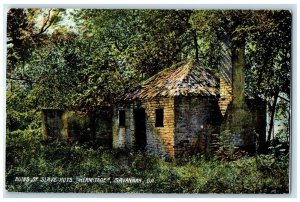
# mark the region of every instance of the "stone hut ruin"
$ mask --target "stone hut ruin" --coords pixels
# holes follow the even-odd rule
[[[113,121],[113,144],[114,148],[140,149],[150,151],[160,155],[180,156],[186,152],[203,151],[209,148],[209,134],[215,133],[219,132],[219,128],[222,117],[219,109],[218,100],[218,83],[216,78],[193,60],[189,60],[172,66],[155,75],[144,82],[138,89],[131,93],[126,94],[120,103],[114,108]]]
[[[243,69],[232,70],[232,65],[228,63],[230,54],[227,59],[221,66],[218,78],[208,70],[202,67],[194,60],[187,60],[174,65],[162,71],[145,81],[138,87],[125,95],[115,104],[107,108],[100,108],[92,113],[87,113],[54,109],[42,109],[42,126],[44,137],[48,139],[61,138],[81,142],[90,141],[110,148],[147,151],[161,156],[178,157],[186,154],[201,153],[210,153],[217,150],[221,144],[224,146],[241,148],[250,153],[256,152],[260,145],[265,144],[266,134],[266,104],[262,99],[251,97],[244,92],[244,82]]]
[[[232,101],[232,88],[234,84],[230,81],[221,78],[217,78],[206,69],[202,67],[194,60],[188,60],[172,66],[164,70],[145,81],[135,91],[126,94],[114,108],[112,118],[113,124],[113,147],[132,150],[145,150],[163,156],[167,156],[178,157],[187,153],[206,152],[217,149],[216,139],[220,139],[220,134],[227,131],[227,116],[231,117],[233,115],[227,113],[230,108]],[[245,99],[250,113],[249,119],[254,130],[252,134],[253,138],[258,132],[260,137],[265,135],[266,115],[265,104],[254,99]],[[241,138],[236,138],[240,134],[231,134],[229,144],[241,145]],[[256,138],[249,140],[251,143],[256,142]]]

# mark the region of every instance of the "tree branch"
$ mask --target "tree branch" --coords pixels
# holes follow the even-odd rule
[[[14,42],[14,40],[9,40],[8,42],[7,40],[7,45],[15,43]]]
[[[279,98],[289,103],[291,101],[279,95],[278,96]]]
[[[50,9],[48,12],[48,15],[46,21],[43,25],[38,33],[34,35],[36,36],[40,35],[46,32],[51,25],[53,24],[55,16],[51,18],[51,13],[53,10],[54,9]],[[60,12],[61,11],[58,11],[56,16],[58,16]]]
[[[49,9],[48,14],[48,16],[45,23],[43,25],[37,35],[44,33],[47,29],[48,28],[45,28],[49,21],[51,17],[51,13],[52,9]]]
[[[32,83],[38,83],[36,81],[28,80],[30,79],[20,78],[6,77],[7,79],[11,80],[20,81],[24,81]]]

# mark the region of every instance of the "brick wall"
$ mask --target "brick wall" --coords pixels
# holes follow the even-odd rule
[[[146,124],[146,149],[150,152],[157,154],[161,156],[174,156],[174,103],[174,98],[163,98],[161,99],[153,100],[140,103],[135,102],[130,104],[124,105],[120,104],[114,108],[113,113],[113,148],[133,149],[135,145],[135,130],[134,109],[139,108],[145,108]],[[163,108],[164,112],[164,127],[156,127],[155,125],[156,117],[155,110],[159,108]],[[119,110],[125,110],[125,126],[119,126]]]
[[[227,81],[226,80],[225,78],[221,76],[220,81],[220,93],[219,104],[220,110],[223,116],[224,116],[226,111],[228,107],[228,106],[232,100],[232,84]]]
[[[220,82],[220,95],[219,104],[222,115],[224,116],[229,104],[232,100],[232,61],[231,56],[232,58],[232,53],[231,48],[232,50],[230,37],[225,33],[223,32],[219,32],[220,38],[220,57],[219,62]]]
[[[174,98],[165,98],[146,102],[142,104],[145,109],[146,113],[146,120],[147,118],[146,124],[147,146],[147,150],[158,154],[161,156],[167,155],[174,156],[174,128],[175,130],[174,123]],[[164,112],[164,127],[155,127],[155,121],[156,117],[155,110],[159,108],[163,108]]]
[[[146,147],[147,151],[157,154],[160,156],[179,156],[185,153],[204,152],[209,152],[211,139],[211,134],[219,134],[220,126],[222,119],[217,99],[213,97],[182,97],[178,98],[165,98],[144,102],[139,104],[135,103],[117,106],[114,110],[113,119],[113,142],[114,148],[122,148],[133,149],[135,144],[134,108],[145,108],[146,118],[146,135],[147,143]],[[155,127],[156,115],[155,109],[163,108],[164,112],[164,127]],[[125,127],[119,127],[119,110],[125,110],[126,118]]]
[[[175,156],[179,156],[185,153],[204,152],[208,152],[211,140],[211,134],[215,134],[219,132],[220,123],[222,119],[218,105],[218,101],[214,98],[206,97],[181,97],[175,99],[175,138],[174,142],[175,146]]]

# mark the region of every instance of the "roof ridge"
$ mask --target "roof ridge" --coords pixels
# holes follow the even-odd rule
[[[192,68],[191,66],[193,66],[189,63],[191,63],[191,61],[187,61],[189,62],[185,63],[181,70],[182,73],[183,71],[183,74],[174,86],[176,89],[176,91],[180,90],[178,88],[188,76],[189,75]]]

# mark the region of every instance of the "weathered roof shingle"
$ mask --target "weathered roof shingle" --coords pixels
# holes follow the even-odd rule
[[[145,81],[134,91],[125,95],[123,99],[129,101],[138,99],[141,100],[145,100],[152,99],[158,97],[164,97],[187,96],[216,96],[218,88],[217,87],[218,83],[215,77],[210,73],[202,67],[194,60],[188,60],[174,65],[166,69],[151,77]]]

